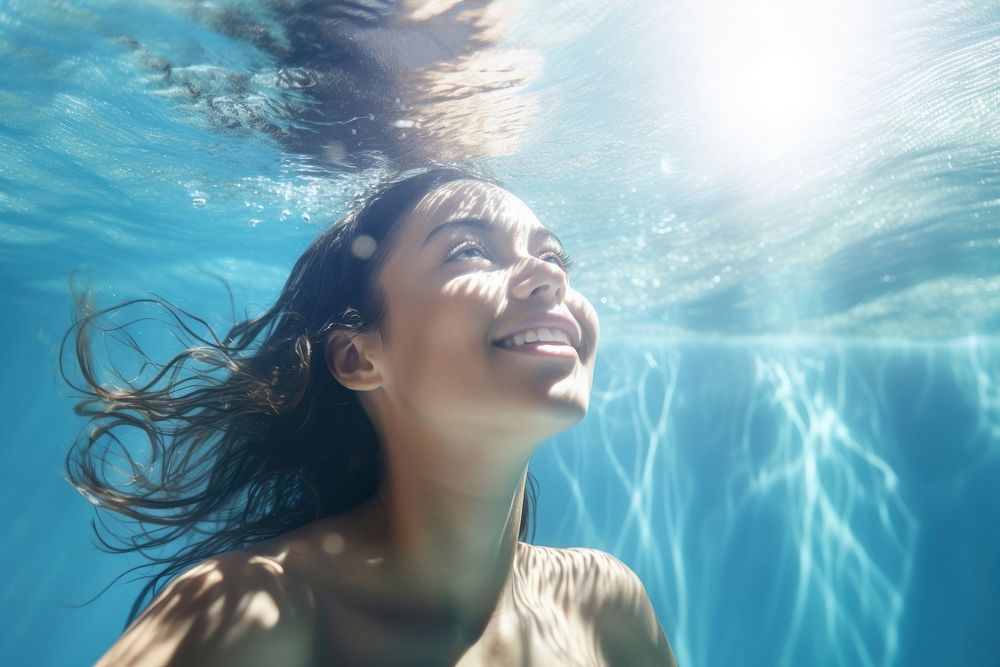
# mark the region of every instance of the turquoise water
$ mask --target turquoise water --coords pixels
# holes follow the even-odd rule
[[[590,415],[576,428],[542,447],[532,464],[541,487],[537,543],[598,546],[617,555],[641,575],[682,665],[1000,665],[1000,495],[1000,92],[1000,7],[995,3],[726,3],[640,2],[490,3],[474,29],[451,14],[393,23],[391,3],[359,3],[368,13],[300,25],[262,3],[0,1],[0,261],[5,432],[0,497],[7,519],[0,565],[8,575],[0,588],[0,652],[10,664],[89,665],[116,638],[138,585],[121,582],[88,606],[74,609],[137,560],[100,554],[90,543],[90,508],[60,476],[63,454],[80,427],[57,373],[57,349],[69,317],[68,278],[93,287],[101,304],[153,291],[223,325],[230,315],[225,278],[239,307],[259,308],[273,298],[296,255],[386,163],[414,164],[430,156],[473,160],[500,175],[566,243],[577,264],[571,281],[596,305],[602,321],[601,348]],[[169,346],[149,330],[154,351]],[[311,53],[305,35],[326,45]]]

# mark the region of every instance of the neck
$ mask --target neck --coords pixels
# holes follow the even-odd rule
[[[513,564],[521,519],[524,488],[531,448],[509,442],[443,442],[438,438],[431,446],[419,441],[420,434],[409,431],[402,441],[384,437],[388,453],[378,496],[384,515],[384,537],[387,547],[387,573],[421,606],[453,614],[464,623],[483,623],[510,591]],[[513,458],[510,453],[521,451],[521,455]]]

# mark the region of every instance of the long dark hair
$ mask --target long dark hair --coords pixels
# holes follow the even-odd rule
[[[139,568],[160,566],[137,595],[127,620],[129,624],[169,579],[203,559],[283,534],[321,518],[347,511],[374,496],[381,473],[381,449],[376,433],[356,394],[337,382],[327,368],[323,350],[326,337],[333,328],[357,332],[379,330],[387,308],[375,278],[392,248],[400,218],[436,187],[455,180],[492,180],[458,168],[438,168],[400,176],[377,187],[354,211],[319,235],[298,259],[274,305],[259,316],[235,323],[221,339],[207,321],[160,298],[135,299],[98,311],[90,306],[88,297],[78,297],[74,321],[63,340],[60,364],[63,376],[80,397],[74,411],[89,420],[65,458],[68,480],[99,509],[92,526],[103,549],[116,553],[139,552],[149,560]],[[138,319],[119,325],[112,320],[130,308],[158,309],[186,348],[162,364],[146,356],[129,329]],[[139,380],[94,364],[94,337],[110,336],[138,354],[146,374]],[[532,523],[538,484],[529,474],[519,532],[525,540]],[[110,510],[131,524],[125,535],[107,526],[102,510]],[[64,359],[71,339],[82,382],[69,377]]]

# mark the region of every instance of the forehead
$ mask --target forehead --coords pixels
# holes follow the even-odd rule
[[[477,218],[491,221],[505,227],[527,226],[532,227],[540,226],[537,218],[527,205],[513,194],[498,186],[477,181],[461,180],[445,184],[436,188],[423,197],[407,216],[408,227],[416,231],[426,231],[433,223],[462,218]]]

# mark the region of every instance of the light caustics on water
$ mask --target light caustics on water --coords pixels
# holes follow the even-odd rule
[[[744,492],[745,496],[764,496],[777,492],[786,499],[790,539],[798,543],[796,590],[788,629],[791,636],[798,635],[806,621],[807,603],[813,594],[821,598],[828,637],[826,652],[837,664],[893,664],[898,647],[898,631],[915,545],[916,522],[899,494],[898,476],[879,452],[877,443],[885,438],[875,419],[852,427],[845,422],[846,398],[856,387],[847,388],[846,361],[842,353],[830,361],[800,356],[756,357],[756,381],[763,389],[746,412],[748,426],[757,412],[776,408],[781,422],[776,434],[778,447],[756,471],[756,477]],[[862,527],[877,517],[881,555],[869,553]],[[753,470],[751,434],[745,431],[741,444],[748,470]],[[866,625],[882,627],[882,646],[866,642]],[[831,397],[818,388],[826,372],[838,374]],[[794,664],[792,644],[785,645],[779,664]],[[879,397],[869,394],[860,399],[878,415]]]
[[[882,347],[844,341],[820,345],[763,340],[752,346],[648,340],[602,349],[606,374],[599,369],[590,415],[577,431],[558,439],[536,458],[541,469],[555,468],[564,488],[542,489],[542,507],[556,494],[572,500],[558,513],[556,541],[578,535],[625,557],[640,572],[670,629],[680,664],[734,664],[752,650],[756,664],[892,665],[899,656],[901,629],[921,526],[910,500],[914,482],[926,483],[917,460],[922,456],[939,457],[943,447],[954,468],[953,493],[960,493],[963,476],[1000,457],[1000,361],[995,344],[971,338],[951,344]],[[933,397],[957,392],[963,408],[978,415],[978,424],[952,427],[943,440],[928,434],[926,442],[913,442],[953,414],[940,414]],[[898,385],[918,386],[916,398]]]

